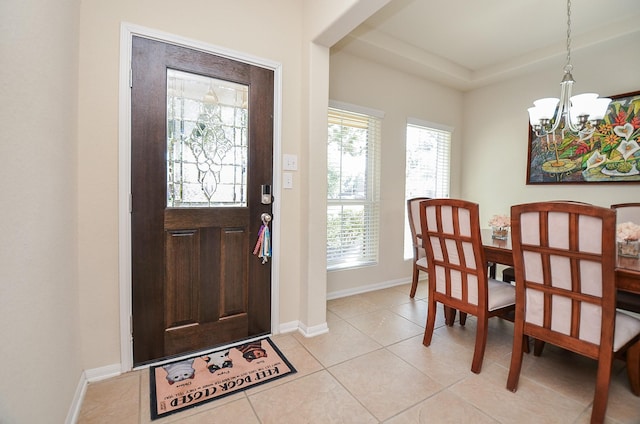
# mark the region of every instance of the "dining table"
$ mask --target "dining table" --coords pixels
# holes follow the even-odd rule
[[[513,267],[514,263],[512,252],[511,235],[509,231],[506,239],[497,239],[492,237],[492,229],[482,229],[482,242],[486,261]],[[634,258],[624,257],[617,255],[615,272],[617,289],[623,291],[640,294],[640,259]]]

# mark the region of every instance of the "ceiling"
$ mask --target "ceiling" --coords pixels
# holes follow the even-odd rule
[[[333,53],[342,51],[377,62],[465,91],[531,72],[552,60],[564,64],[566,59],[567,5],[564,0],[393,0],[331,48]],[[640,37],[640,0],[571,0],[571,52],[635,33]],[[640,54],[640,43],[635,43],[631,54]],[[558,72],[560,79],[563,64]]]

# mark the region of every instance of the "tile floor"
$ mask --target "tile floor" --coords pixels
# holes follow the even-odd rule
[[[505,388],[509,365],[512,339],[512,323],[490,318],[490,330],[482,371],[478,376],[470,372],[475,334],[475,320],[470,316],[465,326],[445,327],[441,310],[432,343],[428,348],[421,345],[426,315],[426,283],[422,282],[414,300],[408,298],[409,286],[405,285],[328,301],[327,306],[328,334],[310,338],[294,333],[274,336],[273,340],[299,372],[294,375],[154,421],[154,423],[361,423],[589,423],[595,380],[595,362],[548,345],[541,357],[526,354],[518,391],[514,394]],[[150,423],[148,370],[131,372],[111,379],[89,384],[77,423]],[[607,423],[640,423],[640,399],[630,392],[623,361],[615,361],[607,412]]]

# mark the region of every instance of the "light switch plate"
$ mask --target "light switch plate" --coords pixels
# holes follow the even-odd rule
[[[283,188],[286,189],[292,189],[293,187],[293,174],[289,172],[285,172],[282,174],[283,180]]]
[[[298,169],[297,164],[297,155],[289,154],[283,154],[283,170],[295,171]]]

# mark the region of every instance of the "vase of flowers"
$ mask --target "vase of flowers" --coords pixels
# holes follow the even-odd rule
[[[617,243],[618,255],[623,257],[638,258],[640,257],[640,226],[631,222],[617,224],[617,235],[616,233]]]
[[[510,217],[506,215],[493,215],[489,221],[489,225],[491,226],[492,230],[492,238],[502,240],[506,240],[508,237],[508,233],[510,225]]]

